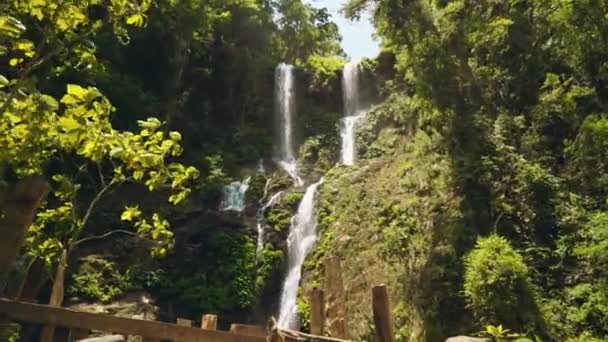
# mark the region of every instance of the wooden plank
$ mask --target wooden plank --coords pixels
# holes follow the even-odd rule
[[[285,329],[275,329],[271,335],[271,342],[277,341],[278,342],[304,342],[302,341],[311,342],[351,342],[343,339],[329,337],[317,336],[296,331]]]
[[[73,342],[82,340],[90,336],[90,330],[86,329],[85,329],[74,328],[70,330],[70,335],[69,340]]]
[[[264,337],[268,335],[268,334],[265,328],[261,326],[252,325],[238,324],[231,324],[230,331],[231,333],[244,335],[251,336],[257,336]]]
[[[193,326],[193,322],[191,320],[182,318],[177,318],[177,325],[182,326],[188,327],[192,327]]]
[[[376,342],[394,342],[394,330],[392,314],[389,300],[387,287],[384,285],[381,285],[372,287],[372,299],[373,315],[376,331]]]
[[[216,315],[208,314],[204,314],[202,318],[201,323],[201,327],[202,329],[211,330],[217,330],[217,317]]]
[[[52,307],[37,304],[16,302],[0,298],[0,313],[13,319],[21,321],[75,328],[105,331],[138,336],[149,337],[166,340],[184,340],[190,342],[266,342],[265,337],[239,335],[227,332],[206,330],[188,327],[184,327],[166,323],[117,317],[108,315],[74,311],[69,309]]]
[[[325,305],[324,292],[321,290],[316,288],[312,290],[310,297],[310,330],[311,334],[316,335],[323,336],[325,331]]]
[[[328,305],[327,310],[327,327],[331,336],[343,339],[347,338],[347,325],[345,303],[345,296],[342,277],[340,260],[336,257],[329,257],[325,263],[325,280],[327,300]]]

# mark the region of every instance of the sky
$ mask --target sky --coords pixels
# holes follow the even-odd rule
[[[374,32],[374,28],[370,21],[369,14],[362,15],[361,20],[352,22],[343,17],[339,12],[344,0],[306,0],[316,7],[326,7],[333,15],[333,19],[339,27],[343,38],[342,43],[343,48],[351,59],[356,60],[366,57],[376,57],[379,51],[379,41],[376,41],[371,37]]]

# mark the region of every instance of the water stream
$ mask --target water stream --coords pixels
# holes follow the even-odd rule
[[[296,99],[294,73],[293,66],[282,63],[277,66],[275,73],[275,97],[277,115],[277,119],[279,123],[279,143],[277,147],[278,157],[277,164],[287,172],[297,186],[303,186],[303,181],[299,176],[296,156],[294,151],[293,140],[293,135],[294,129],[293,124],[296,106]]]
[[[236,181],[224,186],[222,200],[220,206],[220,211],[232,211],[241,212],[244,210],[245,206],[246,193],[249,187],[249,184],[251,180],[251,176],[242,181]]]
[[[280,310],[278,324],[281,327],[292,329],[299,329],[296,301],[297,293],[303,264],[307,256],[312,250],[317,238],[317,217],[315,207],[315,197],[318,186],[323,183],[323,178],[307,188],[304,196],[298,207],[297,214],[292,218],[292,222],[287,240],[288,258],[288,272],[283,287],[280,304]]]
[[[356,161],[357,148],[356,143],[356,136],[357,128],[360,123],[366,116],[367,112],[361,109],[360,103],[359,86],[359,61],[351,61],[344,66],[342,79],[343,99],[345,116],[342,121],[342,128],[340,134],[342,139],[341,162],[346,165],[354,165]]]

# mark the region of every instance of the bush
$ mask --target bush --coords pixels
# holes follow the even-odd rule
[[[523,258],[510,244],[506,239],[497,235],[492,235],[485,238],[478,239],[476,246],[465,258],[465,272],[464,293],[473,312],[483,324],[503,324],[511,329],[522,331],[534,324],[537,311],[528,278],[529,274],[528,268],[525,264]]]
[[[68,294],[72,296],[82,297],[86,299],[106,303],[110,302],[119,296],[130,290],[136,289],[138,287],[135,283],[131,272],[127,271],[122,274],[117,268],[115,263],[99,258],[89,257],[89,260],[73,275],[71,284],[68,288]]]

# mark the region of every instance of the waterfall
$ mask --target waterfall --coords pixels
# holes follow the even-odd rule
[[[357,126],[360,121],[365,118],[366,112],[360,108],[359,83],[359,61],[351,61],[344,66],[342,79],[343,99],[345,116],[342,123],[341,136],[342,140],[341,159],[342,163],[346,165],[354,165],[356,158],[356,143],[355,139]]]
[[[317,225],[315,207],[314,208],[316,191],[319,185],[323,183],[323,178],[316,183],[311,185],[307,189],[303,198],[298,207],[297,214],[293,217],[287,241],[288,257],[288,272],[284,283],[281,297],[279,318],[278,325],[283,328],[298,329],[296,298],[301,275],[301,270],[306,257],[312,249],[317,238],[316,233]]]
[[[237,181],[224,186],[222,200],[220,206],[220,211],[231,211],[242,212],[245,207],[245,199],[251,177],[249,177],[244,180],[239,182]]]
[[[298,186],[304,185],[297,171],[297,161],[295,155],[293,144],[293,123],[296,104],[295,82],[294,77],[293,66],[282,63],[277,66],[275,73],[275,88],[277,118],[280,125],[280,130],[278,152],[278,165],[286,171]]]

